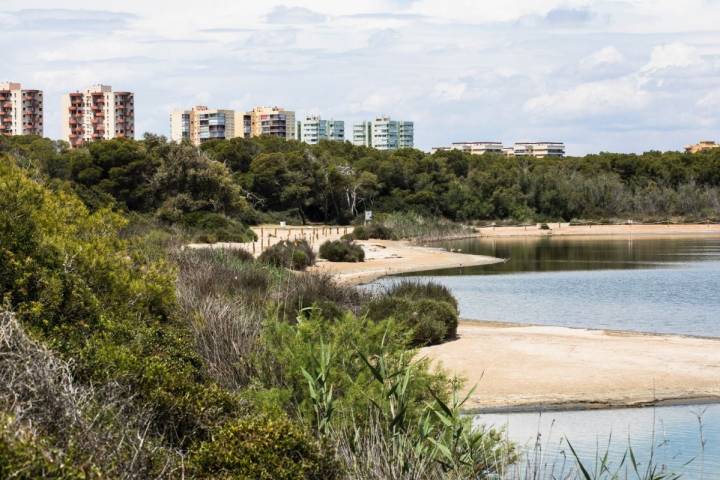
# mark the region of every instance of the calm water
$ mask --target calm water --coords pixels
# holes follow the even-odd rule
[[[458,270],[432,272],[432,279],[450,287],[458,298],[462,318],[568,326],[710,336],[720,336],[720,237],[696,238],[653,238],[649,237],[598,239],[556,237],[537,239],[478,239],[448,242],[440,245],[447,248],[510,259],[504,264]]]
[[[462,317],[486,320],[720,337],[720,237],[689,238],[617,237],[603,239],[556,237],[537,239],[477,239],[446,242],[441,247],[508,259],[507,263],[467,269],[439,271],[418,275],[448,285],[458,298]],[[556,475],[562,468],[563,459],[571,455],[564,438],[569,439],[582,458],[591,465],[597,452],[604,453],[611,435],[610,457],[617,466],[630,442],[639,461],[646,462],[652,450],[657,462],[682,473],[686,479],[720,479],[720,405],[633,409],[478,415],[477,422],[506,427],[509,438],[527,447],[527,459],[533,459],[534,445],[539,433],[544,454],[540,462],[548,472],[554,466]],[[394,281],[386,278],[381,284]]]

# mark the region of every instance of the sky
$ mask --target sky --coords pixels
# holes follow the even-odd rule
[[[245,1],[241,0],[0,0],[0,81],[13,80],[45,92],[45,135],[55,139],[60,136],[60,95],[98,83],[113,85],[113,89],[136,92],[136,134],[148,131],[169,136],[169,113],[175,109],[196,105],[247,110],[257,105],[281,106],[303,116],[313,114],[345,121],[348,132],[353,122],[384,115],[415,122],[415,146],[425,150],[459,141],[564,141],[570,154],[675,150],[701,139],[720,140],[720,0],[352,0]]]

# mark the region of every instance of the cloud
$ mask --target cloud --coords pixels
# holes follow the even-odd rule
[[[544,94],[528,99],[524,106],[524,110],[529,113],[545,117],[587,118],[600,115],[617,114],[644,108],[651,102],[650,94],[641,87],[641,81],[631,76],[624,78],[580,84],[570,89],[551,94]]]
[[[456,101],[462,99],[467,89],[467,85],[463,83],[440,82],[435,86],[434,91],[435,96],[442,100]]]
[[[275,24],[288,24],[292,25],[309,24],[321,23],[326,21],[328,17],[327,16],[303,7],[288,7],[283,5],[279,5],[272,10],[265,17],[266,23]]]
[[[54,31],[97,31],[102,32],[127,28],[130,22],[137,19],[137,16],[129,13],[89,10],[49,9],[29,9],[10,12],[1,12],[0,21],[8,28],[25,31],[41,31],[45,32]]]
[[[580,67],[587,70],[602,66],[615,65],[623,62],[625,58],[619,50],[613,46],[607,46],[580,60]]]
[[[591,21],[595,18],[595,14],[590,10],[586,8],[561,8],[563,7],[550,10],[545,16],[545,20],[548,24],[553,25],[565,26],[572,25],[579,25],[587,23]]]
[[[650,61],[643,67],[643,71],[648,72],[656,72],[662,70],[676,68],[684,68],[700,64],[702,60],[696,48],[680,42],[675,42],[654,47],[651,53]]]

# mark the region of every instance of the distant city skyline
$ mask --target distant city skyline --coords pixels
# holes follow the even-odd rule
[[[44,90],[45,136],[61,138],[60,97],[65,93],[102,82],[135,93],[136,137],[147,131],[170,136],[168,113],[194,105],[216,105],[243,111],[258,105],[282,105],[301,116],[314,115],[344,120],[347,126],[382,115],[415,122],[415,146],[424,150],[458,141],[491,138],[564,141],[569,155],[606,151],[678,150],[700,139],[720,140],[720,31],[720,2],[706,1],[635,0],[628,2],[580,0],[515,0],[478,2],[467,0],[360,0],[355,2],[307,1],[226,2],[154,1],[63,0],[61,9],[51,0],[4,0],[0,6],[0,39],[6,47],[0,81],[19,81],[26,88]]]

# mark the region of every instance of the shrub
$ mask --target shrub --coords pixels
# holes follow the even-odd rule
[[[280,285],[277,292],[280,298],[280,309],[281,317],[287,321],[294,322],[299,312],[313,305],[320,309],[323,318],[330,320],[339,318],[345,311],[349,310],[358,313],[361,305],[365,299],[360,290],[349,286],[338,284],[331,275],[325,273],[307,272],[299,275],[290,277]]]
[[[416,300],[408,297],[383,296],[368,303],[365,312],[372,321],[379,321],[389,318],[393,318],[397,321],[408,326],[413,332],[413,346],[420,346],[438,344],[456,335],[458,317],[452,306],[446,302],[429,299]]]
[[[392,229],[380,223],[372,223],[355,227],[352,233],[348,235],[357,240],[367,240],[372,239],[389,240],[393,240],[397,238]]]
[[[388,287],[385,293],[390,296],[402,296],[411,298],[417,300],[427,298],[446,302],[452,305],[455,310],[459,307],[456,299],[447,286],[431,281],[425,282],[409,279],[404,279],[393,283],[390,287]]]
[[[195,233],[194,240],[203,243],[230,242],[243,242],[252,241],[256,239],[254,232],[238,221],[219,213],[203,211],[197,211],[195,212],[180,214],[178,221],[182,226]]]
[[[456,337],[458,321],[457,301],[445,286],[432,282],[423,283],[412,280],[403,280],[390,286],[384,294],[374,299],[367,304],[365,311],[369,318],[375,321],[379,321],[391,317],[413,329],[414,334],[413,345],[418,346],[436,344]]]
[[[259,261],[273,266],[287,268],[295,270],[303,270],[315,263],[315,255],[312,249],[306,240],[298,240],[294,241],[284,240],[265,250],[259,257]]]
[[[332,241],[328,240],[321,245],[319,251],[319,257],[334,262],[363,262],[365,255],[363,248],[351,241],[345,240],[340,240]]]
[[[190,469],[197,478],[242,478],[263,480],[304,479],[331,480],[340,477],[339,467],[335,462],[333,449],[322,445],[298,425],[283,416],[271,418],[260,416],[259,417],[235,420],[225,425],[213,436],[213,440],[204,442],[199,447],[190,460]]]

